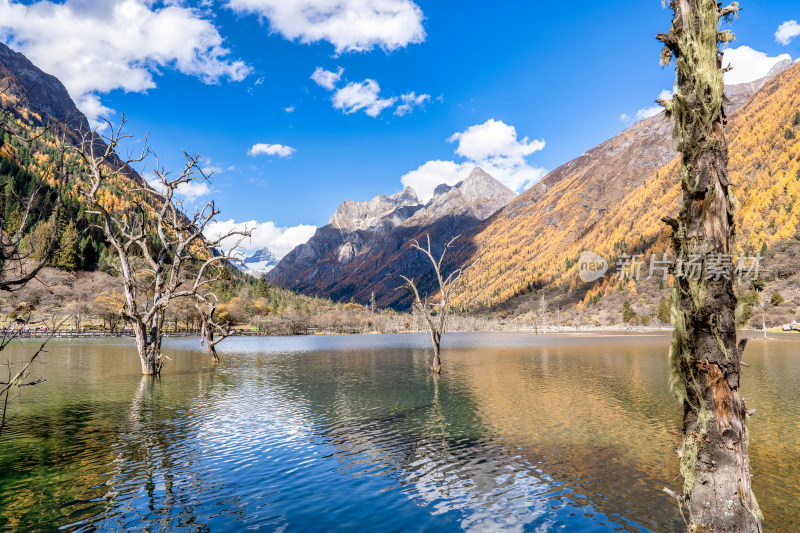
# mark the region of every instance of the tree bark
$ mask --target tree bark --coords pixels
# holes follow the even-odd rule
[[[746,406],[739,393],[742,344],[738,346],[735,324],[736,299],[733,288],[732,253],[738,202],[730,190],[727,167],[728,151],[724,127],[722,59],[718,44],[732,39],[730,32],[719,32],[720,17],[736,13],[739,5],[723,8],[714,0],[672,0],[671,6],[675,13],[670,33],[657,36],[665,45],[662,61],[667,62],[674,56],[677,60],[677,95],[664,104],[668,115],[675,118],[675,132],[681,157],[683,204],[677,221],[665,219],[673,228],[673,246],[677,259],[671,315],[675,330],[670,355],[672,388],[683,404],[684,415],[681,472],[684,478],[684,498],[690,514],[690,531],[737,532],[761,532],[761,512],[752,493],[747,450]],[[686,266],[690,258],[700,262],[699,277]],[[708,269],[711,264],[723,267],[725,275],[717,275]]]
[[[205,340],[208,352],[211,357],[213,363],[219,363],[220,359],[216,351],[214,339],[214,328],[210,326],[204,326],[205,334]]]
[[[433,374],[441,374],[440,344],[441,340],[441,332],[431,330],[431,334],[433,347],[433,353],[432,362],[430,366]]]
[[[131,326],[133,330],[136,341],[137,351],[140,358],[142,373],[144,375],[155,376],[160,375],[161,369],[163,365],[163,358],[160,351],[162,338],[161,323],[158,319],[154,319],[149,326],[140,320],[131,321]]]

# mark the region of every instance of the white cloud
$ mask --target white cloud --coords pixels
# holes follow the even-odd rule
[[[108,124],[98,119],[98,117],[105,117],[107,120],[115,114],[114,110],[102,104],[100,97],[96,94],[90,94],[80,95],[75,102],[76,106],[81,110],[90,122],[91,126],[100,131],[108,129]]]
[[[276,156],[284,158],[288,157],[296,151],[293,147],[277,144],[269,144],[259,143],[252,146],[248,152],[248,156],[255,157],[261,155]]]
[[[629,124],[633,122],[635,117],[635,121],[646,119],[659,114],[663,111],[663,107],[660,105],[655,105],[640,109],[636,113],[634,118],[624,112],[620,117],[621,121]],[[667,100],[671,99],[675,91],[674,87],[672,90],[662,90],[657,97],[656,100]]]
[[[344,87],[336,90],[332,98],[334,108],[342,110],[346,114],[351,114],[363,109],[368,116],[376,117],[385,109],[394,105],[397,99],[393,97],[386,99],[379,98],[380,88],[377,82],[371,79],[367,79],[363,82],[359,83],[353,82],[349,83]]]
[[[58,77],[64,84],[73,98],[94,123],[97,113],[108,115],[112,111],[102,105],[97,94],[119,89],[136,92],[142,92],[156,87],[152,74],[160,67],[173,68],[185,74],[195,76],[207,83],[215,83],[224,77],[238,82],[249,74],[250,68],[240,61],[231,58],[216,27],[198,11],[169,2],[165,7],[155,7],[153,0],[109,0],[102,2],[88,2],[84,0],[67,0],[61,3],[42,0],[26,5],[8,0],[0,0],[0,39],[21,51],[41,69]]]
[[[205,235],[210,238],[215,238],[235,229],[242,230],[246,228],[252,230],[252,236],[241,244],[246,250],[251,251],[267,247],[280,259],[298,245],[307,242],[313,235],[317,228],[311,225],[299,225],[291,227],[278,227],[272,222],[260,222],[253,220],[246,222],[237,222],[233,219],[222,221],[216,221],[207,228]],[[222,244],[229,246],[234,245],[234,239]]]
[[[292,113],[295,111],[295,107],[293,106],[287,106],[289,107],[285,107],[284,110],[287,113]]]
[[[430,199],[436,186],[445,183],[452,185],[467,177],[472,168],[478,166],[513,190],[518,191],[525,190],[545,176],[545,170],[531,165],[525,158],[545,147],[544,140],[530,140],[526,137],[519,141],[515,128],[500,121],[491,119],[484,123],[473,126],[450,137],[447,142],[459,142],[455,152],[466,160],[462,162],[435,160],[428,162],[400,178],[404,186],[413,186],[421,200],[425,202]]]
[[[329,71],[321,67],[317,67],[310,77],[316,84],[328,90],[332,91],[341,79],[344,68],[339,67],[337,72]]]
[[[664,108],[660,105],[657,105],[645,108],[644,108],[637,111],[636,116],[637,121],[645,119],[657,115],[662,112]]]
[[[215,192],[209,182],[201,178],[189,182],[182,184],[177,188],[176,193],[180,199],[193,203],[200,198]],[[154,174],[148,173],[143,176],[148,184],[154,189],[162,193],[165,190],[160,181]]]
[[[775,38],[777,42],[785,46],[792,42],[796,37],[800,36],[800,24],[795,20],[789,20],[780,25],[775,33]]]
[[[764,53],[753,49],[747,46],[740,46],[740,47],[727,49],[724,53],[724,65],[731,65],[734,69],[724,74],[726,84],[730,85],[744,83],[757,80],[766,76],[773,67],[778,63],[784,60],[791,60],[790,54],[782,54],[776,57],[770,57]]]
[[[426,94],[422,94],[418,96],[413,91],[401,96],[402,104],[398,106],[394,113],[397,116],[403,116],[411,112],[413,108],[422,106],[426,101],[430,101],[432,95]]]
[[[361,110],[371,117],[378,117],[384,109],[394,106],[398,100],[402,102],[395,111],[395,116],[402,116],[411,112],[414,107],[419,107],[432,98],[429,94],[418,95],[413,91],[404,94],[398,99],[397,97],[385,98],[380,97],[380,87],[377,81],[368,78],[361,82],[349,82],[344,87],[336,88],[342,79],[343,68],[339,67],[337,72],[329,71],[321,67],[317,67],[310,77],[319,86],[333,92],[332,100],[334,108],[342,110],[346,114],[351,114]]]
[[[307,43],[326,41],[334,45],[337,53],[369,50],[379,46],[388,51],[424,41],[425,33],[422,23],[423,17],[421,9],[411,0],[229,0],[229,6],[237,12],[256,14],[269,20],[271,29],[289,39]]]
[[[220,167],[212,165],[208,162],[208,166],[203,167],[202,170],[205,175],[209,177],[219,174],[223,172],[223,169]]]
[[[676,87],[675,89],[674,86],[672,90],[668,90],[666,89],[661,91],[657,97],[657,100],[668,100],[672,98],[676,91]]]
[[[526,137],[521,140],[517,140],[517,133],[514,127],[493,119],[481,124],[472,126],[463,132],[456,133],[449,138],[448,142],[458,141],[457,154],[475,161],[498,157],[515,158],[521,158],[543,149],[545,145],[544,140],[535,140],[531,141]]]
[[[416,192],[421,201],[426,202],[431,198],[436,187],[441,184],[454,185],[468,176],[469,172],[476,166],[472,163],[458,163],[451,161],[433,160],[425,163],[416,169],[405,174],[401,179],[402,185],[412,187]]]

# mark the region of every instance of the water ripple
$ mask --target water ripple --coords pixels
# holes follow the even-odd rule
[[[48,381],[34,401],[23,396],[0,457],[0,529],[135,530],[237,531],[245,528],[287,531],[325,531],[336,529],[518,531],[658,531],[679,529],[682,524],[673,503],[659,489],[677,481],[677,463],[672,452],[679,432],[680,413],[666,389],[665,339],[634,343],[603,339],[591,343],[519,336],[453,336],[443,377],[434,380],[425,369],[425,336],[265,339],[235,339],[222,345],[224,362],[214,368],[189,341],[171,341],[173,367],[161,380],[140,379],[123,343],[55,343],[50,360],[40,369]],[[793,392],[800,381],[799,364],[777,346],[770,352],[749,354],[754,387],[746,395],[760,410],[751,427],[755,487],[768,516],[767,529],[792,530],[798,527],[798,436],[784,428],[797,426],[800,416]],[[53,360],[60,355],[78,363],[66,366]]]

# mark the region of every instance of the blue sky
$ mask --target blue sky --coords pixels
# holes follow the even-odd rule
[[[215,198],[229,224],[249,222],[258,230],[250,248],[268,245],[280,256],[308,237],[314,226],[324,225],[342,200],[366,200],[378,194],[392,194],[410,183],[424,198],[440,182],[454,183],[478,163],[519,192],[561,164],[610,137],[652,110],[654,98],[673,87],[674,71],[658,66],[659,46],[653,35],[669,28],[670,14],[657,0],[600,3],[389,0],[227,0],[221,1],[69,0],[65,2],[0,0],[0,38],[61,79],[89,118],[101,114],[117,121],[124,110],[131,133],[141,138],[147,132],[162,165],[178,170],[183,150],[202,153],[208,168],[217,170],[213,185],[185,191],[188,202],[200,203]],[[738,37],[728,57],[735,67],[730,81],[747,81],[761,76],[783,55],[800,58],[800,7],[796,1],[742,2],[743,11],[732,27]]]

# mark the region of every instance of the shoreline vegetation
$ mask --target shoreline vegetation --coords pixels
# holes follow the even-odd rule
[[[371,333],[404,333],[424,331],[425,321],[423,315],[379,308],[373,303],[339,302],[307,296],[233,271],[229,277],[216,283],[214,289],[220,297],[216,317],[236,335],[364,334]],[[50,331],[60,324],[58,337],[86,337],[125,336],[126,325],[120,314],[124,301],[112,269],[70,272],[47,266],[23,288],[0,296],[0,330],[25,328],[41,337],[45,327]],[[453,332],[500,331],[539,332],[670,332],[667,298],[651,298],[659,304],[645,306],[635,299],[627,306],[626,294],[616,291],[592,305],[583,309],[560,305],[554,298],[540,297],[531,310],[484,310],[452,313],[447,330]],[[202,325],[199,312],[190,299],[181,299],[169,304],[164,325],[167,336],[199,336]],[[751,320],[742,327],[753,331],[753,339],[763,336],[762,323],[770,334],[781,332],[782,325],[790,316],[776,313],[779,307],[753,305]]]
[[[259,280],[237,274],[217,283],[215,288],[221,297],[217,310],[217,318],[229,328],[233,336],[271,336],[327,334],[391,334],[425,332],[425,321],[423,315],[378,308],[373,303],[339,302],[306,296]],[[38,276],[23,288],[12,293],[4,293],[0,299],[0,331],[14,332],[26,337],[84,338],[133,336],[119,312],[124,302],[112,272],[67,272],[47,266]],[[652,309],[631,305],[630,317],[625,315],[624,295],[616,293],[602,300],[597,310],[578,310],[557,306],[541,297],[536,308],[521,314],[492,311],[455,312],[451,315],[447,330],[453,332],[516,332],[536,334],[615,333],[665,333],[673,331],[665,318],[659,316],[666,306],[666,299]],[[178,300],[169,306],[164,327],[167,337],[199,337],[202,329],[201,318],[193,302]],[[766,314],[767,334],[783,333],[778,316],[771,316],[771,308],[757,307],[747,328],[753,340],[763,338],[761,314]]]
[[[617,326],[549,327],[537,331],[528,327],[519,327],[486,323],[486,328],[474,327],[470,329],[451,329],[448,333],[512,333],[529,334],[533,336],[574,335],[599,336],[615,335],[630,336],[665,336],[673,332],[673,328],[665,326]],[[14,333],[17,339],[38,338],[69,339],[118,338],[134,337],[133,333],[126,328],[112,330],[99,328],[86,328],[82,331],[63,329],[54,330],[43,327],[22,327],[10,328],[6,325],[0,325],[0,333]],[[313,328],[303,331],[292,333],[276,331],[276,328],[262,330],[254,328],[237,328],[230,330],[229,337],[263,337],[317,335],[385,335],[408,334],[428,334],[426,329],[360,330],[345,331],[336,329],[324,330]],[[794,338],[800,339],[799,331],[786,331],[779,328],[769,328],[767,332],[767,340],[782,340]],[[200,329],[165,330],[164,336],[170,338],[185,338],[198,337],[202,334]],[[751,341],[765,340],[763,330],[743,329],[738,333],[750,336]]]

